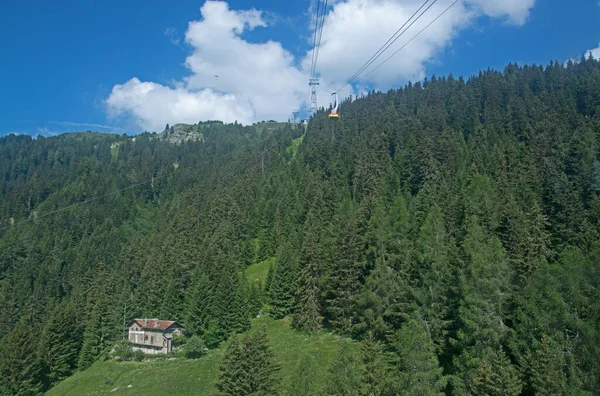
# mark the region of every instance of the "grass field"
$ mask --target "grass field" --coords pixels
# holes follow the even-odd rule
[[[249,283],[260,282],[264,285],[265,281],[267,277],[268,271],[270,265],[275,263],[275,258],[273,257],[265,260],[259,263],[253,264],[248,267],[245,271],[246,278]]]
[[[303,135],[298,138],[293,140],[292,139],[292,144],[286,148],[286,152],[292,154],[292,158],[296,157],[295,156],[299,145],[302,144],[304,137],[304,135]]]
[[[211,395],[216,393],[215,384],[218,378],[219,367],[226,345],[222,344],[219,348],[211,351],[205,356],[196,360],[177,359],[142,362],[126,362],[106,361],[98,362],[88,369],[65,380],[49,391],[47,395],[63,395],[67,396],[80,395],[126,394],[133,395]],[[309,380],[313,382],[314,394],[323,394],[328,369],[341,347],[357,348],[356,343],[324,331],[311,335],[306,335],[292,329],[287,320],[276,321],[266,316],[253,320],[253,327],[266,326],[269,341],[281,369],[278,374],[279,379],[278,394],[286,395],[295,386],[293,381],[299,369],[299,362],[309,362],[311,375]]]
[[[271,132],[284,127],[289,124],[285,122],[263,122],[265,123],[261,123],[255,124],[255,126],[256,130],[260,137],[265,132]]]

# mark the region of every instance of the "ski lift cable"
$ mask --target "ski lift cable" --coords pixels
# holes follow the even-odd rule
[[[404,29],[406,25],[410,23],[413,19],[427,4],[431,0],[426,0],[404,23],[367,61],[362,67],[357,70],[345,83],[336,90],[338,92],[343,89],[347,86],[351,84],[354,80],[380,56],[400,37],[405,33],[407,29],[423,15],[432,6],[438,1],[434,0],[406,29]]]
[[[320,8],[320,1],[316,0],[317,6],[317,13],[315,19],[315,35],[313,41],[313,50],[311,62],[311,69],[310,74],[312,78],[314,66],[315,49],[317,44],[317,35],[316,33],[318,29],[318,24]]]
[[[315,50],[316,51],[314,68],[312,76],[313,78],[316,73],[316,67],[321,46],[321,42],[324,25],[326,14],[328,2],[328,0],[325,0],[322,12],[321,21],[319,29],[317,44],[317,46]]]
[[[359,79],[355,81],[357,83],[363,80],[375,71],[399,52],[403,49],[422,33],[440,18],[460,0],[456,0],[443,11],[427,25],[421,30],[412,37],[412,38],[399,48],[387,58],[366,74]]]

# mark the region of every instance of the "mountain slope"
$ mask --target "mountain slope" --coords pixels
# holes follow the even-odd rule
[[[306,131],[287,125],[240,126],[211,122],[202,124],[202,140],[192,139],[175,144],[149,133],[134,137],[78,134],[45,139],[11,136],[0,139],[0,221],[5,228],[0,233],[0,390],[37,393],[104,358],[114,342],[124,337],[124,321],[138,316],[177,320],[214,350],[233,333],[245,333],[260,310],[277,318],[291,316],[290,338],[323,330],[367,344],[370,360],[352,365],[349,357],[340,356],[329,366],[336,373],[329,383],[334,387],[374,388],[413,393],[426,384],[429,393],[488,394],[507,388],[514,394],[598,392],[600,319],[598,258],[600,254],[600,61],[586,58],[577,63],[524,66],[508,65],[503,72],[488,70],[472,78],[436,77],[385,93],[373,92],[361,99],[343,101],[337,121],[322,111],[313,116]]]

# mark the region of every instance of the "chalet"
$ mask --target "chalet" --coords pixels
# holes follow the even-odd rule
[[[173,335],[182,335],[183,328],[177,322],[173,321],[154,319],[135,319],[128,324],[129,334],[128,338],[133,350],[140,350],[147,354],[167,354],[173,350]]]

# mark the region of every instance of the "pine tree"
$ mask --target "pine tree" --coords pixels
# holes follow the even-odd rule
[[[316,393],[315,384],[315,378],[317,375],[316,367],[314,364],[312,356],[308,354],[305,354],[297,361],[295,370],[291,377],[289,386],[286,393],[291,396],[302,396],[311,395]]]
[[[488,350],[486,354],[487,358],[480,362],[476,370],[476,376],[470,390],[475,394],[481,394],[493,396],[514,395],[519,395],[522,388],[522,384],[518,370],[513,366],[502,349],[499,352]]]
[[[163,318],[168,318],[171,320],[181,320],[181,300],[178,288],[175,279],[171,278],[166,288],[160,307],[158,311],[158,317]]]
[[[346,224],[342,224],[342,228],[338,237],[336,258],[333,263],[331,273],[328,282],[327,305],[327,311],[329,320],[333,327],[343,333],[349,334],[353,325],[353,316],[356,311],[356,299],[361,286],[361,274],[362,266],[361,259],[360,242],[357,234],[356,223],[355,219],[349,219]]]
[[[217,387],[221,394],[226,395],[242,395],[242,388],[240,383],[242,376],[241,369],[243,354],[242,346],[237,335],[233,334],[229,339],[226,351],[220,366],[219,379],[217,383]]]
[[[532,393],[545,396],[565,394],[567,382],[564,371],[565,360],[559,345],[547,335],[543,335],[538,346],[533,351],[529,350],[525,357],[526,361],[526,370],[530,389]]]
[[[361,371],[360,362],[351,349],[346,347],[342,347],[339,352],[337,357],[332,366],[329,368],[326,383],[326,390],[327,394],[332,395],[357,396],[361,394]]]
[[[54,384],[71,375],[75,369],[77,365],[78,356],[82,340],[82,334],[73,305],[66,302],[57,305],[52,312],[51,316],[45,327],[40,340],[40,354],[46,373],[49,384]]]
[[[264,327],[250,334],[246,335],[243,342],[244,348],[244,360],[249,363],[247,366],[248,389],[250,394],[268,395],[277,393],[276,391],[278,383],[275,375],[279,368],[274,359],[274,355],[269,345],[265,328]]]
[[[448,317],[450,286],[452,277],[446,242],[446,234],[443,216],[439,207],[435,204],[431,209],[420,231],[418,243],[419,253],[418,284],[415,291],[420,317],[427,323],[427,327],[438,350],[445,345],[448,323]]]
[[[384,353],[382,345],[374,338],[372,332],[361,342],[361,348],[363,368],[362,381],[362,394],[369,396],[376,396],[388,394],[389,390],[389,385],[390,369],[388,359]]]
[[[423,322],[416,319],[411,319],[396,332],[391,341],[393,347],[397,355],[397,364],[398,372],[395,381],[395,388],[396,394],[407,395],[443,395],[447,380],[442,374],[443,370],[439,365],[432,340]]]
[[[268,343],[266,332],[263,328],[245,336],[241,343],[236,335],[230,337],[229,344],[221,365],[217,387],[222,394],[227,395],[269,395],[276,394],[277,381],[275,375],[279,368],[275,362],[273,353]]]
[[[215,305],[214,316],[216,317],[220,332],[224,338],[233,332],[241,332],[249,329],[250,323],[246,285],[237,273],[235,264],[227,263],[220,268],[221,272],[217,281],[215,293]]]
[[[24,321],[17,324],[13,331],[3,340],[0,350],[0,391],[4,387],[10,394],[19,395],[36,395],[41,393],[43,389],[43,382],[42,363],[37,352],[38,343],[33,333],[36,327],[29,323]]]
[[[186,334],[202,336],[208,327],[208,323],[212,313],[213,303],[213,284],[205,274],[201,272],[197,277],[188,290],[185,300],[184,313],[184,322]]]
[[[464,244],[464,249],[467,256],[467,261],[462,280],[462,289],[463,299],[459,308],[459,319],[461,323],[459,334],[459,339],[464,346],[477,343],[491,345],[499,347],[507,330],[506,326],[503,322],[511,290],[512,272],[501,242],[495,237],[487,237],[482,229],[476,216],[470,218],[470,225]]]
[[[85,329],[83,336],[83,343],[80,351],[77,365],[80,370],[84,370],[91,366],[94,362],[106,352],[107,345],[106,335],[104,329],[103,310],[99,307],[95,307],[91,314]]]
[[[303,245],[301,263],[301,270],[296,294],[294,314],[292,324],[298,329],[307,332],[313,332],[318,330],[322,326],[321,303],[321,287],[320,280],[321,268],[323,264],[323,254],[320,243],[318,230],[320,226],[317,221],[315,212],[312,208],[307,215],[305,236]]]
[[[283,245],[277,257],[274,273],[271,285],[271,303],[270,315],[276,319],[280,319],[288,315],[292,312],[297,287],[298,261],[292,245],[289,242]]]

